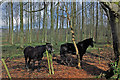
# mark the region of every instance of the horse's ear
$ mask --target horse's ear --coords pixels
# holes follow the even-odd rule
[[[53,46],[52,42],[51,45]]]
[[[53,47],[53,44],[51,43],[46,42],[46,45],[52,45]]]
[[[93,38],[89,38],[92,40],[93,40]]]
[[[95,42],[94,38],[91,38],[93,42],[94,40]]]
[[[46,49],[48,49],[48,45],[46,45]]]
[[[91,37],[90,40],[94,41],[93,37],[92,39]]]
[[[47,42],[46,41],[46,45],[48,44],[52,44]]]

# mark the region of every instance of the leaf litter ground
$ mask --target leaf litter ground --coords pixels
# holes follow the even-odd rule
[[[108,64],[109,62],[110,64],[110,60],[113,56],[113,52],[112,49],[108,49],[102,48],[100,50],[100,55],[98,54],[98,50],[93,50],[90,52],[88,52],[83,56],[82,69],[78,69],[76,68],[77,64],[77,60],[75,56],[71,56],[74,58],[72,63],[74,63],[74,64],[69,66],[61,64],[60,61],[60,56],[54,56],[53,59],[53,63],[55,74],[49,75],[47,60],[47,59],[48,58],[44,57],[41,63],[41,68],[40,72],[37,72],[37,69],[33,70],[35,71],[27,71],[25,68],[25,62],[24,57],[20,58],[14,58],[10,60],[9,58],[5,60],[7,66],[11,75],[11,77],[16,78],[94,78],[100,74],[101,73],[108,70],[109,69]],[[2,78],[8,78],[8,76],[5,69],[3,65],[2,66]],[[37,61],[36,64],[37,66]]]

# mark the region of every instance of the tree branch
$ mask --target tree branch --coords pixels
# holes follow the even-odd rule
[[[100,2],[100,3],[102,7],[105,11],[106,12],[107,12],[107,17],[109,15],[107,11],[110,11],[108,12],[111,13],[112,12],[116,18],[117,17],[120,15],[117,13],[108,6],[110,5],[108,5],[104,2]],[[107,9],[106,10],[106,8],[107,8]]]
[[[30,2],[26,2],[25,4],[22,5],[26,5]]]
[[[48,5],[47,3],[46,5],[44,1],[44,7],[38,10],[32,11],[28,11],[24,9],[24,11],[29,12],[36,12],[44,10]]]
[[[106,14],[108,18],[108,21],[110,19],[109,16],[108,11],[109,10],[105,7],[103,2],[100,2],[101,6],[106,13]]]

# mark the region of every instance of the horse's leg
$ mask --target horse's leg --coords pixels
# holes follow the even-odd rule
[[[28,69],[27,57],[25,57],[25,68]]]
[[[65,64],[66,60],[66,55],[65,57],[66,52],[62,47],[60,50],[61,62],[63,64]]]
[[[29,71],[31,58],[30,57],[28,62],[27,63],[27,58],[25,58],[26,67],[27,71]]]
[[[67,55],[66,62],[67,66],[70,66],[70,60],[68,56]]]
[[[70,64],[72,67],[73,63],[73,58],[70,58]]]
[[[30,68],[30,64],[31,58],[29,58],[28,65],[29,69]]]
[[[69,55],[65,55],[65,62],[67,66],[70,66],[70,59]]]
[[[64,55],[62,54],[64,54],[62,50],[60,50],[60,53],[61,63],[65,62],[63,60]]]
[[[61,58],[61,63],[64,63],[64,55],[62,53]]]
[[[68,60],[67,62],[67,56],[65,55],[63,55],[63,64],[65,65],[69,65],[67,64]]]
[[[69,66],[69,56],[65,55],[64,58],[64,64],[68,66]]]
[[[67,63],[66,59],[67,60],[65,55],[62,55],[61,58],[61,63],[65,65],[66,65],[66,61]]]
[[[83,55],[80,55],[80,62],[82,68],[82,59]]]
[[[32,71],[34,71],[35,65],[35,63],[36,59],[33,59],[32,67]]]
[[[40,70],[41,66],[40,68],[41,59],[38,59],[38,70],[36,71],[40,72]]]

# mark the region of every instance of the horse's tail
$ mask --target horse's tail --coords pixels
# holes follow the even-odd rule
[[[63,51],[62,46],[61,44],[60,51],[60,56],[64,55],[63,54]]]

